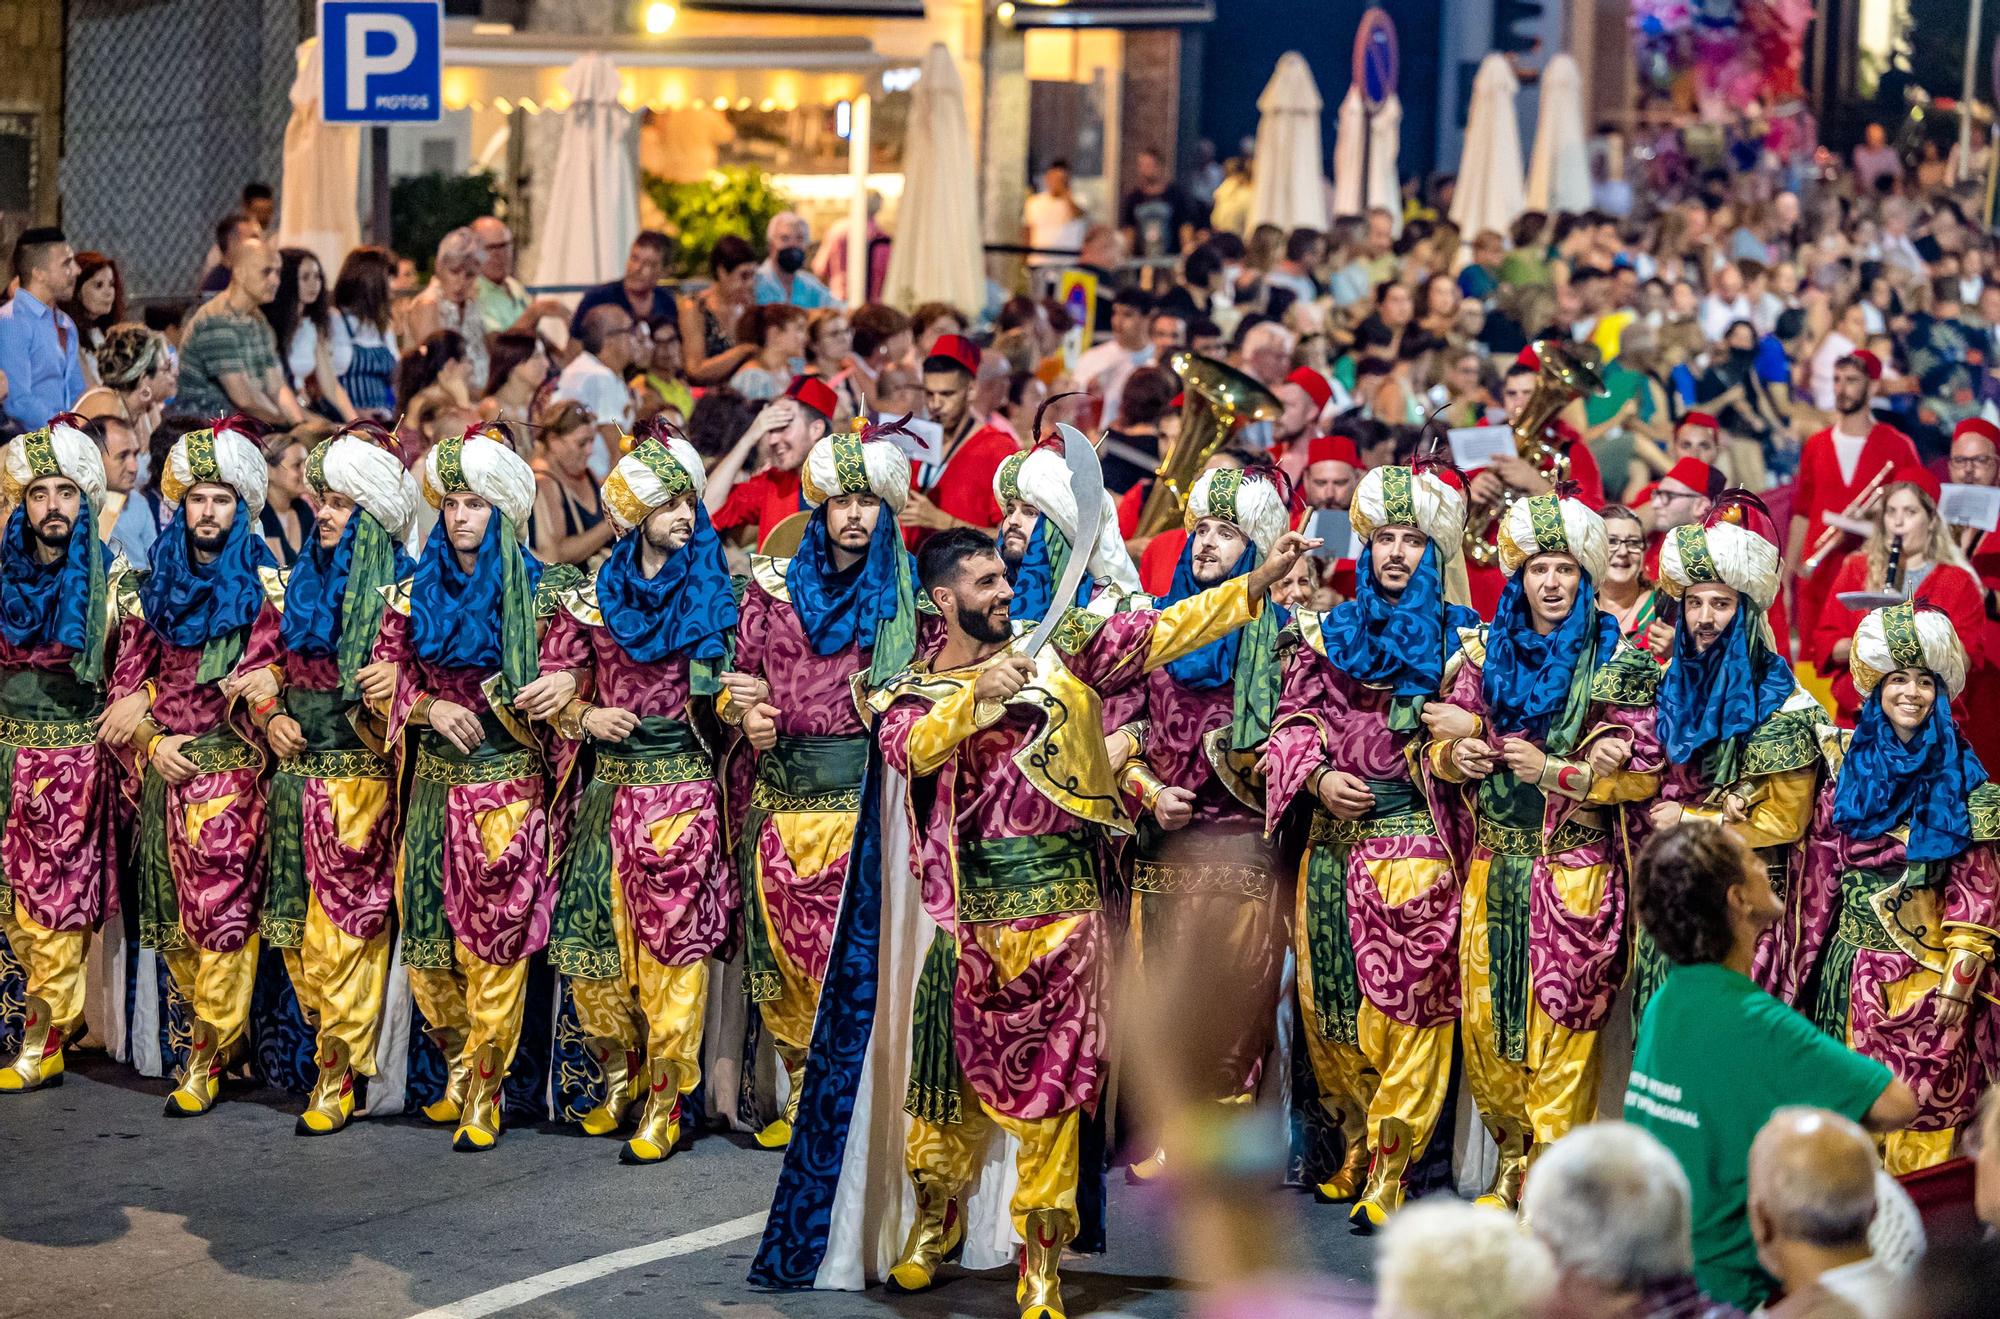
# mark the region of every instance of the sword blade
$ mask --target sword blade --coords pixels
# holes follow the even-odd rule
[[[1056,426],[1064,442],[1064,457],[1078,518],[1077,536],[1046,616],[1039,621],[1017,652],[1032,659],[1047,642],[1089,572],[1089,563],[1102,528],[1104,513],[1103,473],[1096,451],[1086,435],[1064,422]]]

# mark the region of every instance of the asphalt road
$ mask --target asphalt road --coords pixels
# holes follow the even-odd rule
[[[447,1133],[412,1117],[358,1122],[335,1138],[302,1141],[291,1134],[299,1099],[277,1092],[228,1088],[218,1109],[201,1120],[170,1121],[160,1113],[168,1083],[146,1080],[96,1054],[75,1055],[63,1087],[0,1102],[0,1319],[105,1314],[131,1319],[290,1314],[395,1319],[455,1305],[454,1315],[792,1317],[876,1316],[1013,1318],[1011,1273],[957,1274],[929,1295],[756,1292],[743,1281],[778,1171],[778,1158],[738,1138],[706,1136],[659,1168],[619,1166],[615,1144],[556,1126],[508,1130],[498,1150],[475,1157],[451,1153]],[[1175,1315],[1186,1308],[1172,1281],[1161,1188],[1113,1186],[1111,1253],[1064,1265],[1071,1314]],[[1367,1272],[1368,1242],[1349,1235],[1338,1211],[1298,1198],[1292,1220],[1305,1252],[1327,1273],[1358,1280]],[[561,1268],[590,1277],[555,1289],[541,1276]],[[467,1305],[467,1299],[527,1280],[523,1290]],[[639,1263],[602,1257],[622,1250],[649,1257]]]

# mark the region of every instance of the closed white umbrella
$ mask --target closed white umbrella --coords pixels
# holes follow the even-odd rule
[[[1592,192],[1579,67],[1567,53],[1554,55],[1542,73],[1534,145],[1527,178],[1525,199],[1527,208],[1550,213],[1586,211],[1591,206]]]
[[[1268,223],[1288,230],[1300,227],[1325,230],[1328,220],[1321,150],[1320,119],[1323,102],[1305,58],[1296,51],[1282,54],[1271,79],[1257,101],[1260,114],[1253,164],[1253,194],[1249,220],[1251,226]]]
[[[303,247],[317,254],[329,288],[348,252],[360,244],[359,205],[360,136],[357,126],[325,124],[320,105],[322,76],[318,39],[308,39],[297,46],[295,78],[290,91],[291,113],[285,129],[278,237],[281,246]]]
[[[1334,208],[1336,216],[1354,216],[1363,213],[1364,159],[1367,153],[1367,118],[1364,98],[1358,85],[1351,85],[1339,107],[1334,157]]]
[[[1505,58],[1496,52],[1485,56],[1475,76],[1451,218],[1468,240],[1487,229],[1504,233],[1524,208],[1523,167],[1515,99],[1520,84]]]
[[[1400,130],[1403,113],[1399,98],[1392,92],[1377,109],[1371,119],[1369,131],[1368,207],[1386,209],[1392,217],[1392,229],[1400,235],[1402,220],[1401,192],[1399,170]]]
[[[537,230],[535,283],[547,285],[601,284],[623,271],[631,242],[639,230],[634,142],[637,117],[619,104],[620,80],[616,64],[605,54],[586,54],[564,73],[561,85],[571,101],[565,112],[553,170]]]
[[[977,317],[986,301],[978,186],[963,84],[957,65],[944,45],[935,42],[926,53],[912,96],[906,129],[904,184],[884,287],[884,301],[907,310],[927,301],[943,301]]]

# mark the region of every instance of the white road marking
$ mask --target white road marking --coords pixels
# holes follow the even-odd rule
[[[527,1303],[556,1292],[643,1265],[692,1254],[757,1235],[763,1230],[768,1213],[762,1211],[654,1242],[609,1253],[470,1296],[459,1301],[413,1315],[410,1319],[480,1319]]]

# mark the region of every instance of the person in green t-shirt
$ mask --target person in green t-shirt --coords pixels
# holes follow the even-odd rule
[[[1798,1104],[1830,1109],[1878,1132],[1902,1128],[1917,1114],[1915,1096],[1886,1066],[1850,1051],[1748,978],[1758,937],[1783,914],[1765,867],[1722,825],[1690,820],[1654,836],[1640,856],[1635,877],[1637,906],[1642,924],[1672,965],[1641,1022],[1624,1109],[1625,1118],[1655,1135],[1679,1160],[1691,1183],[1696,1280],[1707,1295],[1748,1311],[1771,1294],[1776,1285],[1759,1265],[1747,1217],[1748,1157],[1753,1138],[1777,1109]]]

